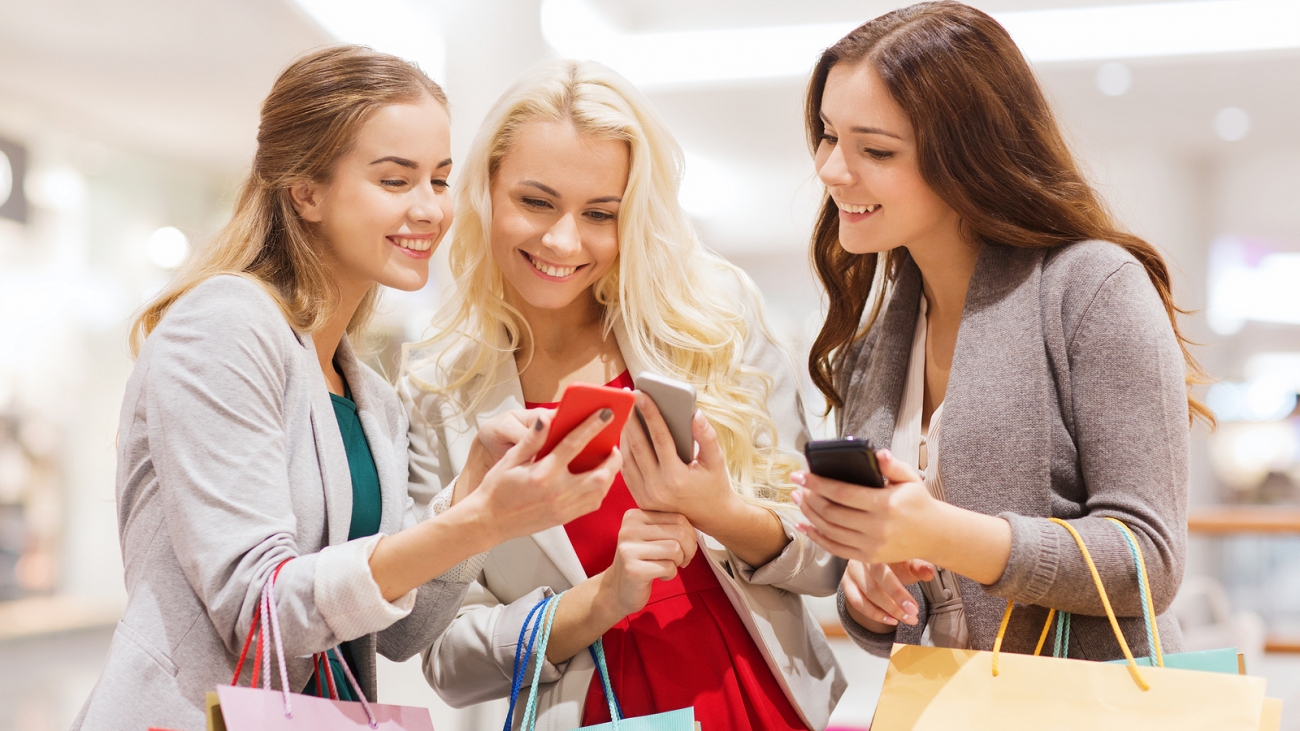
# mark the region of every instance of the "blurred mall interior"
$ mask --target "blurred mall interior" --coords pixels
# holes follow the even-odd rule
[[[462,155],[488,106],[523,69],[550,56],[585,57],[606,62],[646,90],[687,152],[681,199],[709,246],[748,270],[767,296],[777,333],[802,363],[824,305],[806,262],[810,221],[821,194],[803,135],[801,105],[805,79],[818,51],[864,20],[904,4],[895,0],[451,0],[0,0],[0,731],[66,729],[99,674],[112,628],[125,600],[114,501],[114,443],[119,405],[130,368],[125,324],[192,250],[201,249],[222,225],[253,152],[259,104],[279,71],[300,52],[337,41],[359,42],[415,60],[445,86],[452,105],[454,157]],[[989,0],[973,3],[1005,23],[1033,63],[1077,152],[1120,220],[1163,250],[1172,265],[1185,330],[1214,381],[1204,393],[1221,422],[1214,433],[1198,426],[1194,436],[1190,560],[1177,612],[1192,645],[1241,647],[1251,672],[1269,677],[1271,695],[1286,700],[1284,728],[1300,729],[1300,204],[1300,3],[1293,0],[1127,1],[1121,0]],[[386,297],[372,361],[392,375],[399,343],[419,338],[446,287],[445,260],[435,257],[436,274],[425,291]],[[460,710],[447,709],[422,680],[416,662],[380,668],[385,701],[431,706],[437,728],[452,731],[498,728],[504,712],[499,704]],[[866,728],[885,667],[840,638],[835,647],[853,683],[833,721],[840,728]],[[815,611],[834,626],[834,607],[822,602]]]

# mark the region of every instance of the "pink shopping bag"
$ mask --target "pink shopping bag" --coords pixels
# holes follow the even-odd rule
[[[341,663],[346,677],[360,702],[339,701],[326,652],[315,657],[318,675],[318,687],[330,688],[332,698],[323,698],[288,692],[288,678],[283,647],[272,589],[282,563],[267,581],[231,685],[218,687],[215,693],[208,693],[208,731],[346,731],[365,729],[393,731],[434,731],[428,708],[421,708],[369,703],[346,663]],[[258,638],[251,684],[255,686],[261,674],[264,687],[237,687],[236,683],[255,634]],[[273,643],[278,661],[280,690],[272,690],[270,650]],[[322,666],[325,682],[319,682]]]

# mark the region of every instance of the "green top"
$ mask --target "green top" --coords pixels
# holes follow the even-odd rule
[[[349,465],[352,487],[352,510],[348,541],[379,533],[382,508],[380,485],[376,467],[357,412],[357,407],[345,382],[345,396],[330,394]]]
[[[376,467],[357,412],[357,406],[345,381],[345,396],[330,394],[349,465],[352,488],[352,509],[348,541],[379,533],[382,509],[381,489]],[[355,701],[336,656],[331,652],[329,658],[340,700]],[[315,673],[303,693],[310,695],[329,696],[327,688],[317,688]],[[344,642],[339,648],[355,675],[355,663],[350,642]]]

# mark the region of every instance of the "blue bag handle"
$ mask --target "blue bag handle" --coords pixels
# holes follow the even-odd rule
[[[513,717],[528,661],[531,657],[534,643],[542,623],[540,615],[529,637],[527,644],[527,651],[523,653],[524,647],[524,636],[538,611],[544,609],[555,597],[549,596],[544,598],[534,605],[526,617],[521,629],[517,644],[512,671],[512,680],[509,707],[504,724],[503,731],[510,731]],[[539,659],[544,656],[544,650],[539,655]]]

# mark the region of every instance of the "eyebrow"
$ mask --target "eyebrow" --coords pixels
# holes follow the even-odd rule
[[[519,184],[535,188],[547,194],[556,198],[562,198],[561,194],[551,187],[537,181],[531,180],[522,180]],[[617,203],[621,202],[621,196],[605,196],[594,198],[587,201],[587,204],[606,203]]]
[[[387,162],[391,162],[410,169],[418,169],[418,164],[411,160],[395,156],[387,156],[371,162],[371,165]],[[434,169],[439,169],[443,167],[449,166],[453,163],[451,158],[447,158],[436,165]]]
[[[850,128],[850,133],[861,134],[874,134],[886,136],[900,140],[904,139],[899,135],[894,133],[880,128],[861,126],[854,126]],[[825,126],[832,126],[827,118],[823,115],[819,115],[822,121]]]

